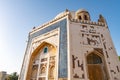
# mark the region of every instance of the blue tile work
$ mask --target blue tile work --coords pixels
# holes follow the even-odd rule
[[[66,27],[67,23],[68,22],[62,21],[60,25],[60,43],[59,47],[60,45],[59,52],[60,52],[59,55],[59,73],[58,77],[61,78],[67,78],[67,25]]]
[[[56,23],[41,30],[36,32],[37,33],[35,33],[31,35],[30,35],[29,39],[29,43],[27,44],[30,44],[32,40],[32,39],[45,33],[55,29],[58,28],[60,28],[60,40],[59,44],[60,42],[59,49],[59,71],[58,69],[59,72],[58,77],[61,78],[67,78],[68,73],[66,72],[68,72],[67,67],[67,20],[65,19]]]

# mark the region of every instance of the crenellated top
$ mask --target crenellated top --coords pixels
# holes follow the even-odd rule
[[[101,26],[105,26],[105,23],[101,22],[96,22],[85,20],[73,19],[71,19],[71,22],[81,23],[84,24],[88,24]]]
[[[100,13],[98,21],[96,22],[91,21],[90,15],[88,11],[84,9],[80,9],[76,11],[71,11],[67,9],[66,10],[60,13],[52,20],[42,25],[37,27],[37,28],[34,27],[30,33],[31,34],[39,30],[49,26],[50,25],[55,24],[53,23],[57,22],[63,18],[66,18],[64,17],[68,16],[68,19],[72,22],[81,23],[94,25],[105,26],[107,24],[105,19]]]

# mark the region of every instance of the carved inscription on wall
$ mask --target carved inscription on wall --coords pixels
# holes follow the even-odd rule
[[[86,25],[82,25],[82,27],[81,32],[88,33],[94,33],[95,35],[96,32],[96,28],[95,30],[94,26],[90,26],[89,29]]]
[[[82,25],[81,32],[83,33],[81,35],[83,40],[82,43],[84,45],[90,45],[95,46],[99,46],[100,44],[101,43],[99,34],[96,30],[94,26],[89,26],[89,27],[85,25]]]
[[[84,78],[84,70],[83,61],[78,58],[77,56],[73,55],[72,56],[72,62],[73,74],[73,78],[85,79]],[[79,74],[80,73],[82,74]]]
[[[100,39],[99,35],[95,35],[85,34],[82,33],[83,40],[83,44],[86,45],[91,45],[96,46],[100,45],[101,41],[100,43]]]

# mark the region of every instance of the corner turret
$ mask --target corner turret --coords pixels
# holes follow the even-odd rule
[[[107,24],[105,19],[100,13],[99,17],[98,22],[101,22]]]

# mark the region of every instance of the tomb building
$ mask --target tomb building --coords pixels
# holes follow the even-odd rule
[[[91,19],[90,15],[88,11],[84,9],[80,9],[76,11],[71,11],[66,9],[66,10],[58,14],[55,18],[48,22],[44,24],[37,27],[34,27],[29,33],[27,45],[21,70],[19,78],[19,80],[120,80],[120,63],[114,46],[111,38],[107,23],[104,17],[103,17],[100,13],[98,21],[94,22],[95,21],[91,21]]]

